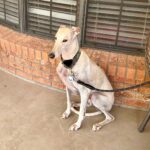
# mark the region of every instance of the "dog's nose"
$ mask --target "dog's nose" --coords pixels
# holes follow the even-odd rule
[[[50,59],[51,57],[53,59],[55,56],[55,54],[53,52],[48,55]]]

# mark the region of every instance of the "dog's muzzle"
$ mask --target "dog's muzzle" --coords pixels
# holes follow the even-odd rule
[[[55,54],[53,52],[48,55],[50,59],[51,57],[51,59],[55,58]]]

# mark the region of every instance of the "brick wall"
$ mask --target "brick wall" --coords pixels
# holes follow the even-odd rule
[[[12,73],[20,76],[27,79],[32,80],[39,83],[50,86],[60,89],[64,89],[64,86],[58,77],[56,73],[56,67],[60,59],[54,60],[49,60],[47,54],[52,48],[54,42],[51,40],[43,39],[36,37],[31,36],[14,31],[4,26],[0,26],[0,67],[7,70]],[[82,48],[89,56],[93,60],[100,66],[102,67],[108,76],[112,84],[115,88],[119,88],[128,86],[142,82],[149,79],[146,74],[145,69],[144,57],[137,56],[133,56],[120,53],[108,52],[102,50],[98,50],[89,48]],[[115,93],[115,104],[123,106],[128,106],[133,107],[139,109],[147,109],[149,106],[150,93],[150,89],[148,86],[137,89],[129,91]]]

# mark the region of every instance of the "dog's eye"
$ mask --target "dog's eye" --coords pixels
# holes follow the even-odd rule
[[[61,42],[67,42],[69,40],[65,39]]]

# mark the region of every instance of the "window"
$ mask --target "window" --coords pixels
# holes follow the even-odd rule
[[[144,52],[146,41],[146,37],[150,28],[150,4],[148,0],[95,0],[88,0],[87,3],[87,9],[85,25],[85,31],[84,29],[85,34],[85,38],[83,42],[86,46],[87,45],[102,47],[110,49],[118,49],[133,52],[137,54],[139,53],[140,54]]]
[[[61,24],[72,26],[78,25],[76,23],[77,17],[76,19],[77,13],[77,1],[75,0],[34,0],[28,0],[27,19],[27,30],[30,32],[47,36],[54,36],[57,30]]]
[[[0,0],[0,22],[2,22],[10,25],[16,28],[19,28],[19,12],[18,14],[19,10],[19,0]]]
[[[76,26],[80,26],[82,34],[80,40],[82,46],[86,46],[99,47],[105,49],[116,51],[122,51],[127,53],[131,53],[143,55],[146,44],[146,37],[150,29],[150,0],[0,0],[0,23],[4,23],[12,26],[18,29],[22,32],[25,32],[43,36],[53,38],[60,25]]]

